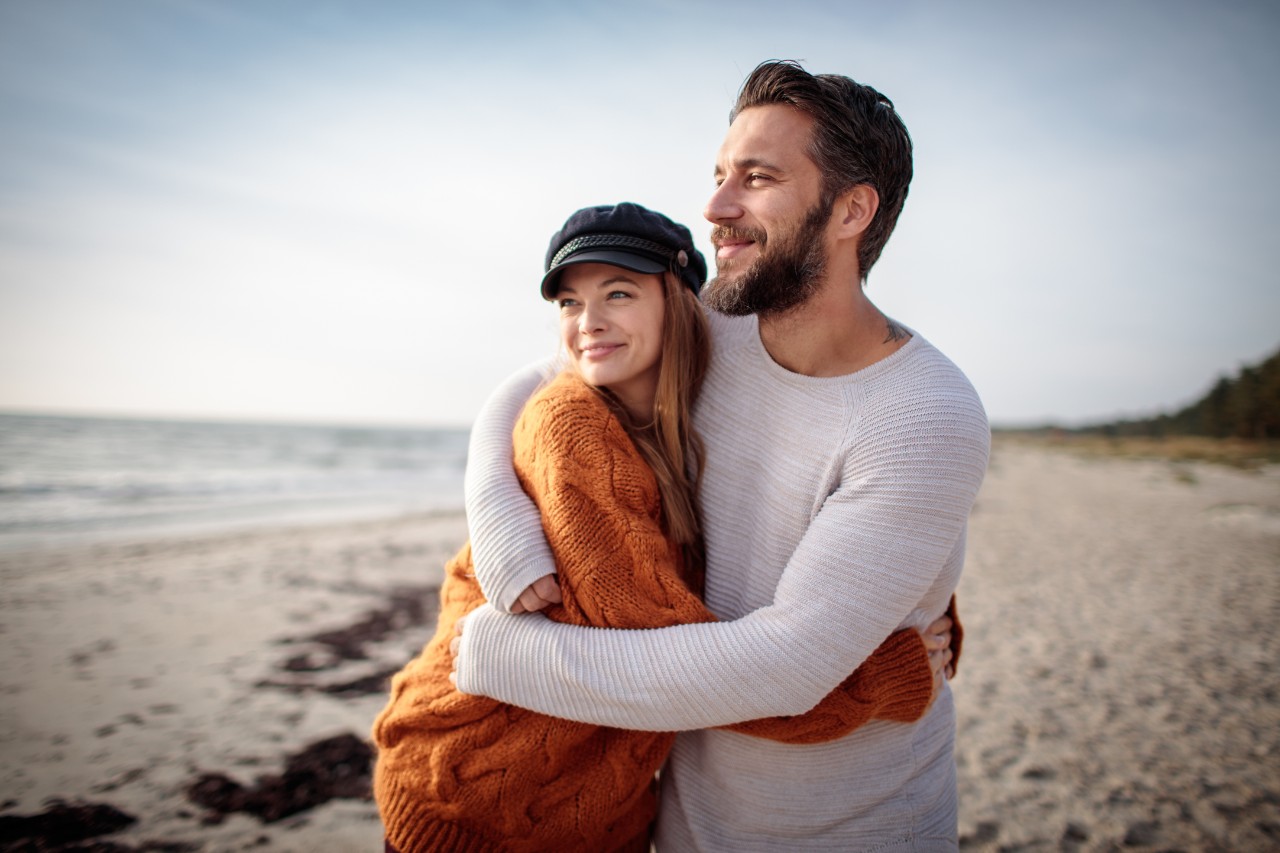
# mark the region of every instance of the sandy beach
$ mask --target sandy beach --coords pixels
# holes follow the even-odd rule
[[[109,839],[130,849],[362,851],[380,849],[381,831],[365,783],[359,798],[341,797],[268,823],[246,812],[204,807],[190,800],[188,789],[207,774],[222,774],[251,789],[259,777],[283,774],[286,758],[321,740],[350,734],[363,741],[385,698],[385,679],[419,648],[434,623],[435,598],[444,564],[466,537],[463,518],[458,514],[296,528],[4,556],[0,562],[0,637],[4,644],[0,681],[1,823],[6,816],[39,814],[48,798],[109,805],[138,820]]]
[[[0,556],[0,850],[75,849],[73,839],[38,847],[30,839],[42,812],[118,828],[82,849],[128,851],[368,851],[380,849],[381,831],[367,792],[367,732],[383,701],[384,681],[429,635],[442,565],[466,536],[462,517],[452,514],[48,549]],[[968,636],[956,682],[962,847],[975,850],[1280,850],[1280,469],[1251,473],[1205,464],[1105,459],[1001,441],[973,516],[960,604]]]
[[[1280,469],[1251,474],[1215,465],[1091,458],[1000,442],[971,520],[968,558],[959,596],[968,634],[960,673],[956,681],[962,846],[985,850],[1114,849],[1259,851],[1280,849],[1280,547]]]

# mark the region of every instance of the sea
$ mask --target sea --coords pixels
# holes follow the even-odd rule
[[[397,428],[74,417],[0,413],[0,553],[83,542],[232,530],[280,524],[357,520],[420,512],[460,512],[468,436],[467,429]]]

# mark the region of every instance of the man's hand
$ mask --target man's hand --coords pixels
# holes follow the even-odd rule
[[[456,689],[457,683],[457,657],[460,647],[461,639],[465,625],[467,615],[463,615],[455,624],[454,635],[449,644],[449,651],[451,658],[451,671],[448,677],[450,681]]]
[[[954,671],[951,665],[952,653],[950,646],[952,639],[952,619],[944,614],[924,629],[922,639],[928,652],[933,674],[933,699],[941,692],[944,679],[954,676]]]
[[[539,611],[553,604],[560,603],[562,599],[560,588],[554,574],[548,574],[538,579],[525,590],[521,594],[511,608],[512,613],[522,613]]]
[[[555,574],[548,574],[538,579],[522,593],[512,607],[512,613],[524,613],[538,611],[562,601],[561,593]],[[463,616],[455,623],[454,636],[449,643],[449,651],[452,658],[452,665],[449,678],[456,688],[457,660],[467,616]]]

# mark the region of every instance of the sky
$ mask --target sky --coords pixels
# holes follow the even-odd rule
[[[713,187],[712,167],[739,84],[759,61],[781,58],[871,84],[894,100],[915,141],[915,177],[901,220],[867,284],[873,302],[941,348],[973,380],[994,425],[1083,424],[1174,410],[1280,346],[1280,7],[1268,2],[1144,0],[1060,4],[997,2],[576,2],[473,3],[204,0],[0,0],[0,411],[465,427],[504,376],[557,350],[556,311],[538,296],[547,239],[577,207],[632,200],[686,222],[711,258],[702,209]]]

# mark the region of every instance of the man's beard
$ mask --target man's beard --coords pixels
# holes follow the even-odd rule
[[[826,254],[823,244],[823,232],[830,216],[830,204],[821,201],[806,213],[804,220],[792,233],[780,236],[776,245],[768,247],[765,232],[755,229],[735,229],[719,225],[712,231],[712,241],[733,237],[753,240],[759,248],[759,254],[752,263],[731,280],[724,272],[706,284],[701,300],[708,306],[721,313],[734,316],[757,314],[765,316],[783,314],[804,304],[818,289],[826,269]]]

